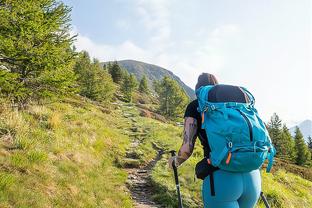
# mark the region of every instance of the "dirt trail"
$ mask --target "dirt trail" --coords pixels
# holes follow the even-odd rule
[[[164,207],[152,201],[153,188],[151,185],[151,173],[153,168],[160,159],[161,159],[164,152],[161,148],[157,147],[157,145],[153,144],[154,151],[157,151],[157,156],[147,164],[142,167],[139,161],[140,155],[136,148],[144,141],[146,137],[150,130],[142,126],[138,125],[134,114],[129,113],[126,109],[123,109],[123,113],[124,117],[130,121],[131,127],[127,130],[129,130],[129,137],[131,138],[131,142],[130,147],[127,151],[125,161],[125,167],[128,173],[128,177],[127,184],[128,188],[135,203],[135,208],[157,208]],[[131,109],[131,105],[126,108]]]
[[[155,158],[151,161],[145,166],[140,168],[136,168],[128,169],[129,190],[130,190],[132,197],[135,202],[135,206],[138,208],[158,208],[163,206],[161,206],[156,204],[152,199],[153,189],[151,185],[151,171],[157,162],[161,159],[163,152],[164,151],[160,150],[159,149],[157,157]]]

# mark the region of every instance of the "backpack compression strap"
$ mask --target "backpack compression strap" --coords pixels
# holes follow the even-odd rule
[[[273,165],[274,161],[274,157],[276,153],[276,151],[272,144],[270,144],[269,147],[268,154],[267,159],[268,157],[268,164],[266,170],[266,172],[270,172],[271,169]]]
[[[208,86],[204,86],[200,87],[197,91],[196,89],[196,95],[198,99],[199,107],[198,111],[200,112],[204,112],[205,107],[206,108],[208,100],[208,94],[210,90],[214,87],[214,85],[210,85]]]
[[[271,169],[273,165],[274,161],[274,157],[276,153],[276,151],[274,147],[271,143],[272,142],[268,143],[268,145],[267,145],[269,149],[268,150],[268,156],[267,154],[268,164],[266,170],[266,172],[270,172]],[[244,87],[239,87],[244,90],[244,91],[248,96],[250,99],[250,107],[252,107],[256,112],[258,111],[254,108],[255,100],[254,96]]]
[[[250,103],[226,102],[212,102],[208,101],[208,96],[211,89],[215,87],[214,85],[211,85],[207,86],[203,86],[199,88],[196,92],[196,93],[198,100],[199,105],[198,112],[200,112],[202,117],[202,128],[204,128],[205,118],[205,112],[209,113],[215,110],[220,110],[225,109],[230,107],[241,108],[250,108],[254,109],[254,100],[255,100],[253,96],[247,89],[243,88],[242,89],[247,95],[249,97]],[[228,115],[226,111],[222,111],[225,119],[228,119]]]
[[[211,89],[215,87],[215,85],[209,85],[207,86],[203,86],[199,88],[196,92],[196,95],[198,99],[199,107],[199,112],[212,111],[218,108],[229,107],[234,107],[233,104],[235,105],[239,105],[254,108],[255,100],[254,96],[245,88],[243,87],[238,87],[248,96],[250,103],[232,102],[212,102],[208,100],[208,96]],[[231,105],[229,106],[224,106],[226,105]]]
[[[240,87],[247,95],[249,98],[251,106],[254,106],[255,102],[255,99],[253,95],[244,87]]]

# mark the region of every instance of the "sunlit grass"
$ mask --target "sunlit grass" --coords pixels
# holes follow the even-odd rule
[[[23,111],[16,111],[6,108],[0,112],[0,207],[117,207],[133,207],[133,202],[126,187],[127,174],[123,167],[125,162],[124,155],[129,150],[131,140],[128,135],[137,136],[142,142],[134,149],[137,159],[133,159],[137,166],[147,163],[157,155],[156,146],[166,151],[173,149],[178,150],[182,142],[182,128],[169,123],[165,123],[141,116],[139,111],[133,104],[123,104],[105,113],[102,108],[78,97],[61,102],[40,106],[34,105]],[[305,180],[294,174],[279,170],[269,174],[262,172],[263,184],[263,190],[272,207],[312,207],[312,182]],[[194,180],[194,165],[203,158],[201,146],[198,142],[191,158],[180,167],[179,171],[182,195],[186,207],[202,207],[201,196],[201,180]],[[176,207],[177,202],[173,174],[167,166],[168,152],[166,152],[153,170],[152,177],[152,184],[155,191],[153,199],[167,207]],[[258,207],[265,207],[260,202]]]
[[[312,207],[312,182],[304,179],[292,173],[286,172],[283,168],[273,173],[266,173],[262,170],[262,189],[272,207]],[[152,142],[157,144],[166,150],[174,149],[178,150],[182,142],[182,128],[174,126],[170,124],[166,124],[147,118],[139,118],[138,123],[150,129],[150,134],[139,149],[144,153],[144,158],[148,159],[152,158],[155,154],[152,150]],[[202,159],[202,148],[198,140],[195,149],[191,158],[182,165],[179,169],[179,176],[182,194],[185,207],[202,207],[201,196],[201,189],[202,181],[194,178],[195,173],[194,168],[196,163]],[[176,192],[172,170],[167,167],[167,161],[169,157],[169,154],[164,154],[162,160],[158,162],[153,171],[152,177],[152,181],[156,191],[154,199],[167,207],[176,207],[177,205]],[[260,199],[257,207],[261,208],[265,206]]]
[[[105,114],[94,105],[79,99],[74,99],[59,103],[54,103],[43,106],[31,106],[26,110],[18,112],[8,109],[2,112],[0,116],[0,127],[1,131],[0,138],[0,207],[117,207],[132,207],[132,202],[129,194],[126,190],[125,184],[127,173],[114,165],[116,158],[122,158],[129,142],[128,136],[122,135],[122,131],[115,128],[118,123],[123,121],[119,111],[115,111],[111,114]]]

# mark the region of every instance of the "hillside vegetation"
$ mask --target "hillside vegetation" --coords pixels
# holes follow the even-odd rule
[[[153,65],[135,62],[125,70],[117,62],[104,66],[85,51],[77,52],[74,46],[75,38],[71,31],[71,8],[58,0],[8,0],[0,2],[0,194],[0,208],[80,207],[130,208],[144,202],[151,204],[157,203],[165,207],[177,207],[172,171],[167,168],[168,150],[178,150],[181,143],[183,112],[189,100],[191,89],[185,86],[181,80],[168,71]],[[312,141],[307,146],[298,127],[293,138],[286,127],[275,113],[268,124],[268,129],[280,159],[272,174],[263,173],[263,189],[272,207],[312,207],[311,161]],[[197,145],[192,157],[179,169],[183,200],[186,207],[201,207],[201,180],[194,181],[194,165],[203,157],[201,147]],[[140,189],[143,184],[146,189]],[[264,207],[260,202],[258,207]]]
[[[138,166],[142,165],[154,158],[157,153],[152,146],[155,145],[165,150],[177,149],[181,141],[181,128],[171,124],[165,123],[146,117],[139,116],[142,109],[138,109],[134,105],[118,103],[114,105],[116,109],[111,110],[81,98],[77,98],[44,105],[34,105],[25,110],[19,112],[1,107],[0,133],[1,137],[0,202],[0,207],[132,207],[133,203],[129,192],[126,187],[127,174],[124,168],[129,161],[125,160],[125,155],[130,146],[130,137],[126,134],[131,122],[127,115],[132,114],[138,126],[144,126],[148,131],[145,139],[134,151],[139,154],[137,160],[131,162]],[[273,207],[311,207],[312,182],[282,170],[279,170],[272,174],[263,174],[263,189]],[[163,159],[158,162],[152,174],[152,183],[155,191],[154,200],[168,207],[175,207],[176,203],[174,183],[172,173],[167,167],[168,154],[164,154]],[[198,144],[192,156],[179,170],[182,190],[185,207],[199,207],[201,203],[200,188],[202,182],[198,180],[194,181],[194,164],[203,157]],[[260,203],[259,207],[264,207]]]
[[[312,207],[312,169],[302,167],[277,159],[277,163],[270,174],[262,170],[262,176],[263,180],[262,185],[262,189],[272,207]],[[150,133],[138,149],[136,150],[140,153],[142,161],[147,161],[157,154],[153,151],[152,144],[159,146],[165,150],[173,149],[177,150],[180,146],[182,142],[182,128],[174,125],[160,122],[153,119],[138,117],[137,122],[142,125],[150,129]],[[196,163],[203,158],[201,147],[198,141],[191,158],[179,168],[180,182],[185,207],[202,207],[201,196],[201,180],[195,179],[195,175],[194,168]],[[168,167],[167,160],[169,157],[168,151],[157,164],[152,173],[152,182],[155,192],[153,199],[166,207],[176,207],[177,203],[174,180],[172,171]],[[123,109],[135,115],[139,115],[138,109],[134,108],[130,110]],[[263,201],[259,201],[258,207],[264,207]],[[301,174],[301,177],[295,174]],[[307,177],[308,180],[302,179]]]
[[[176,81],[183,88],[190,98],[191,99],[195,99],[195,93],[193,89],[188,86],[177,76],[170,71],[159,66],[142,62],[134,60],[122,60],[117,62],[119,65],[125,69],[130,73],[134,74],[139,81],[144,75],[147,77],[150,88],[152,89],[153,81],[157,81],[162,79],[167,76]],[[102,63],[107,65],[109,63]]]
[[[0,159],[1,163],[0,170],[0,207],[117,207],[131,207],[132,202],[125,186],[127,176],[126,172],[114,165],[115,161],[124,154],[129,141],[117,127],[123,123],[122,118],[117,111],[106,113],[107,109],[92,104],[81,99],[73,99],[45,105],[34,105],[23,111],[14,111],[1,106],[0,123]]]

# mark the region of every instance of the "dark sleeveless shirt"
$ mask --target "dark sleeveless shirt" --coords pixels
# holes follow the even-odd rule
[[[198,105],[198,101],[197,99],[188,104],[188,105],[185,112],[184,117],[191,117],[197,120],[197,136],[199,139],[203,147],[204,151],[204,156],[208,157],[210,152],[210,148],[208,144],[208,141],[207,136],[205,130],[201,128],[201,126],[202,122],[200,113],[197,111]]]

